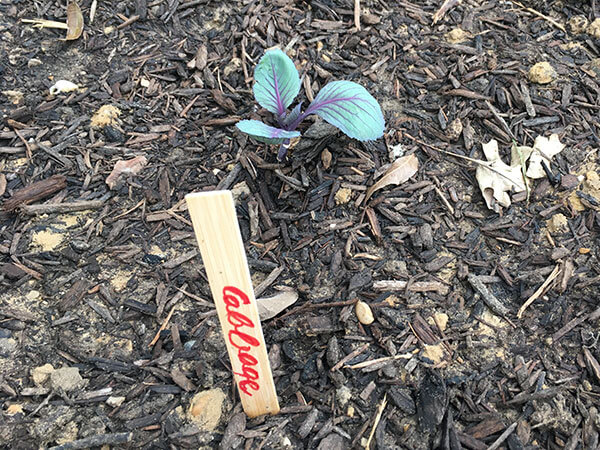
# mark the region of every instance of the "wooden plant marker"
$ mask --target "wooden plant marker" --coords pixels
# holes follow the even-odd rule
[[[235,380],[245,413],[250,417],[254,417],[265,414],[275,414],[279,412],[279,406],[251,280],[244,247],[238,223],[232,195],[230,191],[212,191],[210,192],[187,194],[186,199],[194,230],[206,271],[225,340]]]

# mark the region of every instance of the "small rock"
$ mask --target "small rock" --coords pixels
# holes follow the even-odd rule
[[[425,345],[423,350],[421,354],[422,357],[428,359],[432,364],[436,365],[440,363],[444,360],[446,356],[446,352],[445,348],[442,343],[435,345]]]
[[[448,43],[453,44],[461,43],[470,39],[471,37],[470,33],[465,31],[460,28],[455,28],[447,33],[445,36]]]
[[[446,136],[449,140],[453,142],[458,140],[461,135],[463,130],[463,126],[461,120],[457,118],[451,121],[446,130]]]
[[[349,188],[341,188],[336,192],[335,197],[336,206],[337,205],[347,204],[351,199],[352,194],[352,190]]]
[[[0,356],[8,357],[12,355],[12,353],[16,351],[17,347],[17,342],[15,339],[9,338],[0,338]]]
[[[592,36],[598,38],[600,38],[600,18],[597,18],[588,26],[586,32]]]
[[[124,402],[126,398],[123,396],[110,396],[106,401],[106,403],[110,406],[114,408],[118,407]]]
[[[436,328],[439,324],[441,331],[445,331],[448,321],[448,315],[444,313],[436,313],[428,319],[428,323]]]
[[[568,24],[570,31],[574,34],[579,34],[584,32],[590,23],[584,15],[575,15],[569,19]]]
[[[188,411],[189,418],[203,431],[213,431],[218,425],[220,421],[222,412],[222,407],[226,396],[221,389],[216,388],[200,392],[192,398]]]
[[[330,151],[326,148],[322,151],[321,155],[321,159],[323,166],[324,169],[327,170],[330,168],[332,160],[332,155]]]
[[[553,234],[556,233],[562,233],[568,231],[568,220],[564,215],[559,213],[560,214],[556,214],[546,221],[547,228],[549,232]]]
[[[13,416],[18,414],[22,414],[24,413],[23,408],[21,404],[10,404],[7,408],[5,412],[5,414],[9,416]]]
[[[552,82],[557,78],[557,74],[553,67],[547,62],[539,62],[530,68],[528,75],[529,81],[540,84],[547,84]]]
[[[344,385],[345,386],[342,386],[336,390],[336,398],[340,407],[344,408],[352,398],[352,390],[348,387]]]
[[[78,252],[83,252],[89,250],[90,246],[91,245],[82,240],[75,239],[71,241],[70,240],[70,244],[73,249]]]
[[[36,58],[31,58],[28,62],[27,64],[29,68],[33,68],[42,65],[42,61]]]
[[[46,365],[36,367],[31,370],[31,374],[33,382],[37,385],[40,386],[47,382],[51,374],[55,370],[51,364],[44,364]]]
[[[82,386],[83,382],[83,379],[79,373],[79,369],[75,367],[65,367],[54,370],[50,375],[51,387],[55,390],[61,390],[65,392],[73,391]]]
[[[359,322],[365,325],[371,325],[374,321],[374,317],[371,309],[369,305],[362,301],[358,301],[356,305],[356,314]]]
[[[336,433],[331,433],[322,439],[317,449],[318,450],[343,450],[349,448],[347,440],[343,438],[343,437]]]

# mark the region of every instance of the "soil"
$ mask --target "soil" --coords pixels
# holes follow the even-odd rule
[[[4,448],[195,448],[560,449],[592,449],[598,447],[600,428],[599,304],[600,292],[599,44],[596,29],[580,25],[597,17],[596,2],[454,2],[433,21],[442,1],[360,1],[360,31],[355,27],[355,2],[336,0],[297,2],[152,0],[80,2],[85,24],[81,38],[64,42],[65,30],[36,29],[21,19],[66,20],[66,2],[0,0],[0,196],[0,442]],[[263,297],[286,287],[299,292],[299,301],[263,324],[282,411],[277,416],[248,419],[242,412],[184,199],[187,192],[232,189],[253,278]],[[370,143],[356,142],[312,119],[299,129],[305,135],[278,164],[277,149],[248,139],[233,126],[241,118],[273,119],[252,100],[252,69],[265,50],[274,45],[287,50],[304,78],[301,99],[307,102],[331,79],[359,81],[381,102],[386,120],[385,138]],[[482,159],[481,144],[495,138],[507,162],[512,142],[531,146],[536,137],[556,133],[566,146],[549,167],[553,177],[538,180],[498,213],[488,209],[475,179],[476,165],[438,150]],[[397,156],[416,154],[420,171],[406,183],[381,189],[364,203],[366,190]],[[117,162],[136,158],[136,168],[110,185],[105,182]],[[550,64],[544,85],[529,79],[529,68],[542,61]],[[369,305],[375,320],[369,325],[358,322],[354,306],[359,300]],[[50,95],[49,89],[59,79],[77,84],[78,90]]]

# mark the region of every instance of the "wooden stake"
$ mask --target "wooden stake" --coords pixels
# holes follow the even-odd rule
[[[232,195],[230,191],[212,191],[203,193],[194,193],[186,196],[186,201],[210,285],[229,355],[235,380],[245,413],[250,417],[254,417],[265,414],[275,414],[279,412],[279,406],[250,276],[243,243],[238,224]]]

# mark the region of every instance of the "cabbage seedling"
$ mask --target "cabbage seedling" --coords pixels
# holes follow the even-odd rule
[[[279,129],[256,120],[242,120],[236,124],[237,128],[259,141],[271,144],[279,144],[278,160],[283,161],[291,139],[301,135],[296,129],[307,116],[315,114],[344,132],[347,136],[363,141],[375,140],[383,135],[385,124],[380,105],[366,89],[357,83],[346,81],[331,81],[323,87],[306,110],[302,113],[302,101],[288,112],[288,108],[299,93],[301,81],[293,61],[279,48],[266,51],[255,68],[253,92],[257,102],[275,115]]]

